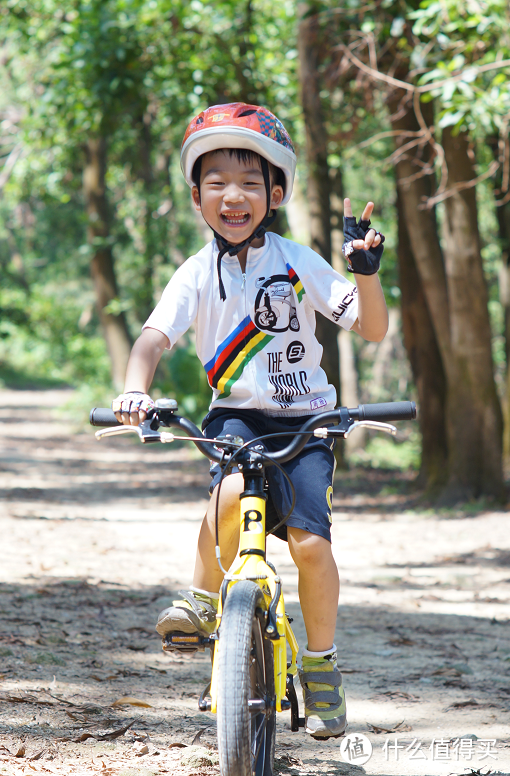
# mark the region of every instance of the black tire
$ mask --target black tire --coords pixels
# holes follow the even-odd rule
[[[254,582],[242,581],[235,584],[227,596],[219,631],[217,718],[217,732],[221,776],[272,776],[274,758],[276,721],[273,646],[271,641],[264,637],[264,597],[259,587]],[[248,700],[265,700],[266,711],[250,712]]]
[[[289,324],[291,330],[296,332],[300,330],[300,326],[299,321],[296,315],[294,314],[295,315],[291,315]]]
[[[269,312],[265,311],[255,313],[255,324],[257,328],[265,330],[273,328],[277,322],[277,316],[273,311]]]

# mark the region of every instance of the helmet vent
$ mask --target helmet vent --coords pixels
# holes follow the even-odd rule
[[[253,109],[248,109],[250,110],[246,110],[239,114],[238,115],[239,118],[244,117],[246,117],[254,114],[257,113],[257,110]]]

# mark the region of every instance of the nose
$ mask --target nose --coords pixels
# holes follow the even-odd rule
[[[236,183],[232,181],[226,187],[223,194],[223,201],[226,203],[237,204],[245,200],[244,194],[242,190]]]

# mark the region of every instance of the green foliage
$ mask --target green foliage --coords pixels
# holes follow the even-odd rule
[[[208,104],[238,100],[266,104],[284,120],[297,144],[301,182],[307,175],[297,69],[297,3],[286,0],[276,4],[267,0],[74,0],[66,5],[53,0],[7,0],[0,7],[0,37],[3,47],[0,80],[0,175],[9,154],[21,152],[0,195],[0,360],[4,370],[62,380],[80,387],[82,397],[109,394],[108,358],[99,326],[89,268],[93,246],[87,242],[87,218],[82,190],[85,140],[102,135],[108,138],[107,192],[111,213],[108,239],[114,254],[119,296],[109,305],[112,312],[125,311],[133,339],[176,268],[205,242],[178,165],[179,145],[189,118]],[[381,276],[389,305],[399,305],[396,251],[397,243],[392,154],[394,149],[386,103],[386,85],[349,66],[340,47],[353,44],[355,54],[371,67],[376,54],[379,70],[422,88],[422,100],[435,99],[438,127],[468,128],[475,140],[480,171],[486,170],[494,156],[485,143],[503,133],[510,113],[509,68],[495,61],[510,58],[509,12],[506,0],[424,0],[388,0],[370,5],[361,0],[349,0],[340,5],[326,0],[309,4],[310,13],[319,13],[321,44],[320,78],[331,168],[342,171],[343,194],[350,196],[356,213],[371,199],[375,202],[374,222],[387,237]],[[155,394],[176,396],[184,410],[197,418],[206,410],[211,395],[203,369],[196,358],[191,334],[162,363],[155,378]],[[492,183],[479,184],[480,223],[494,330],[494,352],[501,385],[505,366],[502,308],[497,294],[501,247],[497,242]],[[363,400],[403,398],[410,388],[403,350],[392,352],[382,385],[374,385],[373,368],[377,347],[355,342]]]
[[[415,432],[407,439],[397,442],[383,434],[371,437],[364,450],[353,453],[349,462],[354,466],[362,466],[375,469],[392,469],[404,471],[410,469],[418,470],[420,463],[420,436]]]

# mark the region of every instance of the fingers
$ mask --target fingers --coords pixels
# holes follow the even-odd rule
[[[145,412],[141,411],[140,412],[136,411],[137,412],[126,413],[128,412],[115,413],[118,420],[124,425],[130,425],[137,426],[147,417]]]
[[[361,216],[361,220],[369,221],[374,208],[374,202],[368,202]],[[344,202],[344,217],[352,217],[353,213],[350,199],[345,197]]]
[[[361,220],[369,221],[374,208],[374,203],[372,202],[368,202],[364,210],[362,215]]]
[[[371,247],[376,247],[381,243],[381,238],[379,234],[377,234],[375,230],[372,228],[368,230],[368,231],[365,237],[363,248],[365,250],[367,250]]]

